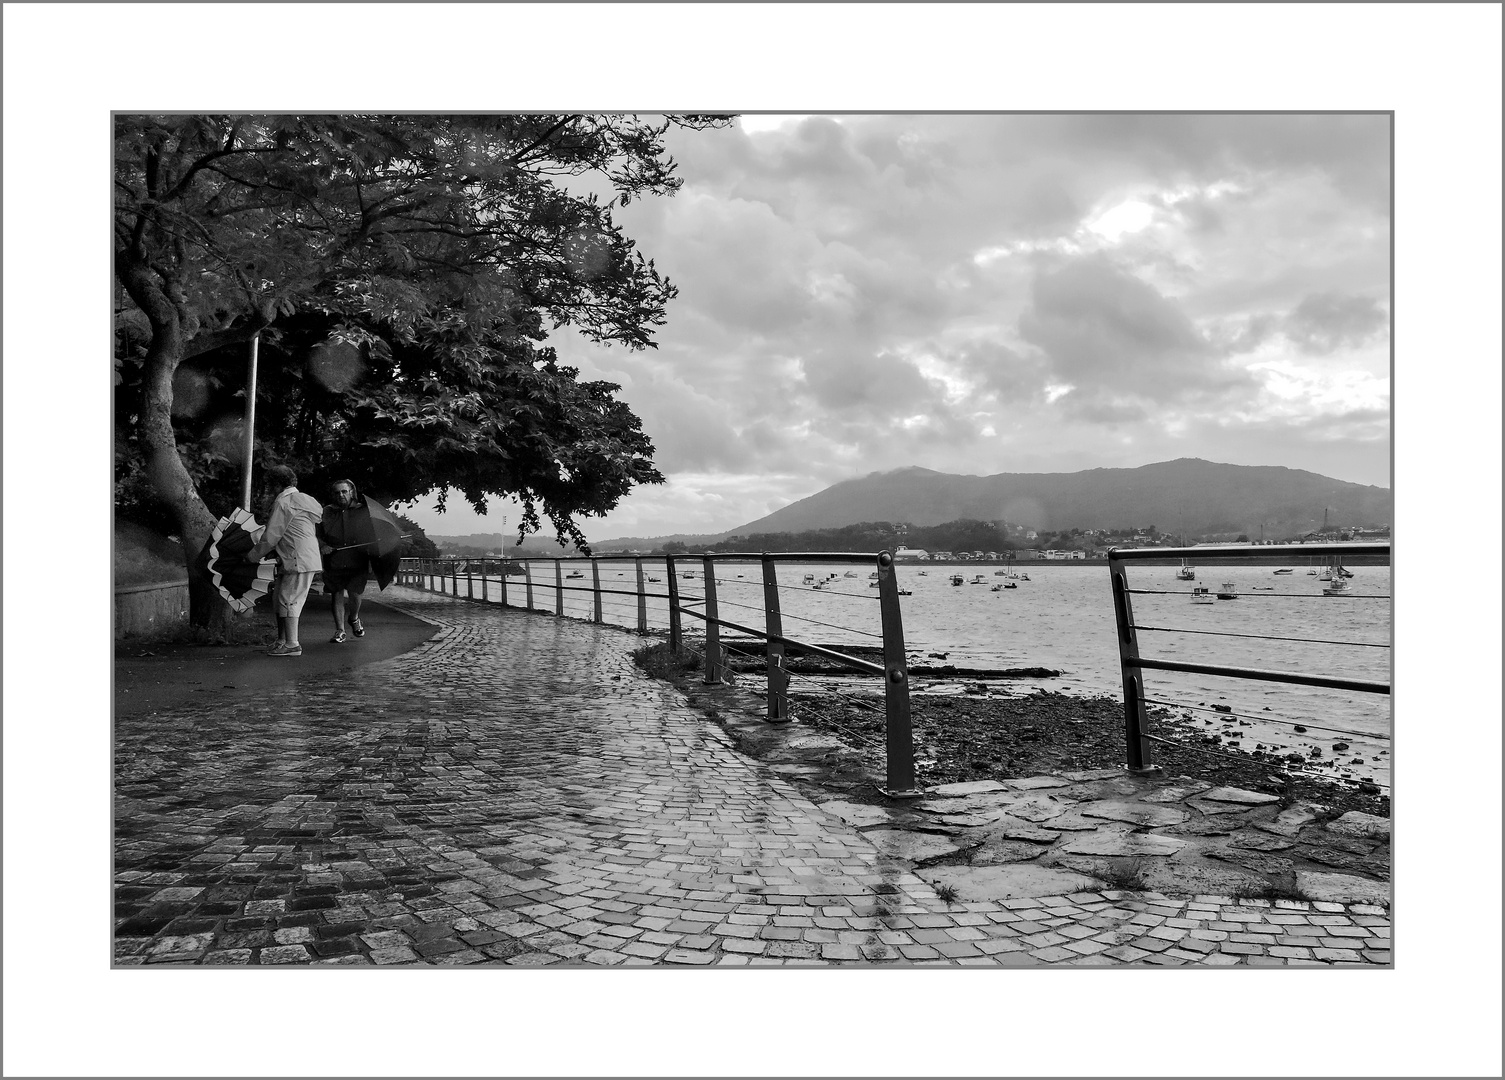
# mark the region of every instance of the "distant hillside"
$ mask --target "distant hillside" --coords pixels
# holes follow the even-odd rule
[[[470,534],[459,536],[443,536],[427,532],[428,538],[440,547],[464,547],[485,550],[500,550],[504,546],[511,548],[517,546],[516,534],[489,533],[481,534]]]
[[[1035,530],[1098,529],[1157,526],[1164,533],[1194,537],[1243,533],[1270,538],[1299,535],[1322,527],[1325,514],[1334,527],[1392,523],[1393,497],[1390,489],[1345,482],[1311,472],[1276,466],[1241,466],[1184,458],[1130,469],[1095,469],[1072,473],[1002,473],[989,476],[958,475],[911,467],[844,481],[754,521],[720,534],[617,538],[593,542],[593,548],[652,550],[673,539],[686,543],[692,551],[734,535],[831,529],[870,521],[934,525],[965,519],[1006,522]]]
[[[1393,499],[1390,489],[1349,483],[1306,471],[1276,466],[1239,466],[1185,458],[1128,469],[1095,469],[1072,473],[1002,473],[989,476],[964,476],[911,467],[845,481],[729,532],[733,535],[838,527],[872,520],[932,525],[964,518],[1006,521],[1033,529],[1102,528],[1155,525],[1164,533],[1188,535],[1238,532],[1275,537],[1303,533],[1323,526],[1325,512],[1333,526],[1391,523]]]

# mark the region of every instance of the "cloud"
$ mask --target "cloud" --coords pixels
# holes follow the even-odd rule
[[[1103,256],[1070,260],[1038,274],[1033,285],[1032,304],[1018,322],[1021,336],[1045,352],[1054,375],[1075,388],[1079,396],[1095,400],[1105,395],[1125,395],[1157,401],[1176,401],[1198,392],[1223,392],[1251,384],[1246,375],[1221,363],[1216,350],[1177,305]]]
[[[727,501],[692,500],[697,518],[722,504],[727,527],[763,515],[766,499],[792,501],[848,476],[912,464],[953,472],[1056,471],[1192,455],[1228,461],[1227,453],[1301,446],[1307,468],[1341,460],[1350,479],[1388,472],[1388,444],[1355,433],[1356,452],[1303,433],[1351,408],[1388,402],[1388,358],[1376,312],[1389,310],[1389,126],[1386,117],[955,115],[804,116],[711,132],[670,132],[668,142],[686,184],[675,198],[640,200],[615,212],[624,230],[680,288],[652,352],[560,344],[561,354],[587,374],[623,384],[622,398],[640,415],[672,482],[689,475]],[[679,531],[670,486],[627,499],[620,513],[669,515],[660,532]]]
[[[1327,292],[1306,296],[1286,319],[1283,326],[1286,336],[1307,350],[1320,355],[1331,353],[1343,347],[1363,344],[1380,334],[1388,325],[1388,316],[1383,303],[1372,297]]]
[[[842,412],[859,410],[875,416],[890,416],[900,412],[912,413],[934,407],[939,396],[936,386],[924,378],[913,363],[890,352],[868,354],[853,350],[828,350],[802,361],[805,381],[818,404]]]

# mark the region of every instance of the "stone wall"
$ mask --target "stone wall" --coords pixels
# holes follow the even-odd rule
[[[175,631],[187,625],[189,604],[188,583],[186,579],[179,581],[159,582],[116,589],[114,593],[114,635],[116,640],[140,637],[155,637]]]

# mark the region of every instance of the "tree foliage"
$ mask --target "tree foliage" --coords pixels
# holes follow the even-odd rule
[[[528,507],[523,528],[537,528],[539,503],[561,533],[575,535],[572,515],[607,510],[631,483],[652,482],[651,448],[607,383],[581,384],[540,345],[551,330],[570,325],[592,340],[649,348],[675,290],[612,220],[612,209],[641,197],[672,194],[680,184],[662,139],[669,126],[710,127],[726,118],[583,115],[425,116],[121,116],[116,119],[114,246],[117,281],[118,493],[128,507],[156,508],[196,550],[227,503],[206,508],[199,485],[213,492],[238,465],[234,434],[218,409],[239,384],[226,370],[253,335],[265,334],[265,407],[281,421],[256,452],[319,470],[382,469],[389,499],[456,485],[480,511],[490,495],[519,495]]]

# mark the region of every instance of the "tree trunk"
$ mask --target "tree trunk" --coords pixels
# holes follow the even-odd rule
[[[207,545],[217,518],[204,504],[179,455],[171,419],[174,375],[184,356],[185,342],[180,314],[159,283],[154,272],[122,255],[117,257],[117,272],[128,293],[149,319],[153,333],[143,366],[144,400],[139,423],[147,477],[153,493],[177,520],[185,555],[190,586],[190,625],[228,636],[234,616],[232,610],[213,587],[204,565]]]

